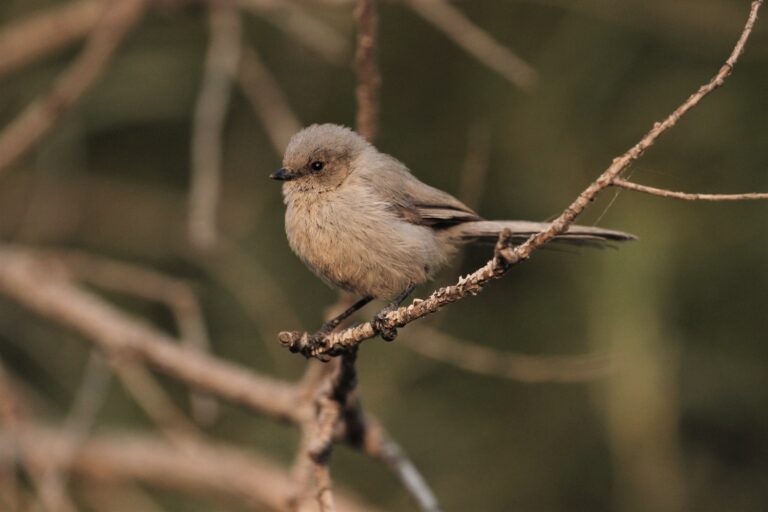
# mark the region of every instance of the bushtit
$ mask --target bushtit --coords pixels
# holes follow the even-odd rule
[[[460,246],[468,242],[496,240],[503,229],[510,229],[514,239],[523,240],[546,227],[545,223],[522,221],[487,221],[451,195],[419,181],[402,162],[381,152],[352,130],[335,124],[314,124],[295,134],[286,148],[281,168],[269,176],[284,183],[282,188],[286,206],[285,227],[290,247],[310,269],[327,283],[362,297],[358,303],[335,319],[325,324],[317,334],[329,332],[345,318],[374,298],[393,300],[398,305],[415,286],[425,282],[450,260]],[[557,239],[564,241],[596,243],[631,240],[633,236],[622,232],[575,225]]]

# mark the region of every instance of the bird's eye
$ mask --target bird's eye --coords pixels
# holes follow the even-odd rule
[[[315,161],[311,163],[311,169],[315,171],[321,171],[323,168],[324,167],[324,163],[321,161]]]

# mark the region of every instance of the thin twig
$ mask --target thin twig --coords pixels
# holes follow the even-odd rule
[[[695,193],[678,192],[639,184],[625,180],[626,179],[617,178],[612,181],[611,185],[616,187],[662,197],[690,201],[711,201],[715,202],[726,201],[763,200],[768,199],[768,193],[751,193],[729,194],[717,194]]]
[[[84,95],[96,82],[129,32],[138,22],[147,5],[147,0],[113,0],[107,4],[106,9],[100,21],[94,28],[84,48],[76,60],[56,81],[48,93],[35,101],[30,105],[0,133],[0,174],[35,146]]]
[[[240,88],[253,107],[269,137],[275,151],[278,155],[282,155],[286,146],[292,135],[300,130],[302,125],[297,115],[290,106],[284,93],[273,75],[263,62],[253,47],[247,46],[243,48],[237,80]]]
[[[62,456],[63,462],[62,466],[66,469],[79,444],[83,442],[91,432],[97,416],[103,405],[109,391],[111,380],[111,373],[102,355],[96,351],[92,350],[86,363],[79,388],[64,424],[63,430],[71,442],[64,447],[65,452]],[[67,473],[61,475],[62,482],[66,484]]]
[[[198,431],[178,407],[174,403],[161,385],[144,366],[117,358],[112,358],[112,367],[119,378],[123,388],[146,415],[168,439],[174,442],[187,440],[198,436]]]
[[[369,141],[373,141],[376,137],[378,131],[379,109],[379,92],[381,79],[376,62],[377,17],[375,0],[357,0],[354,13],[357,25],[357,48],[355,58],[355,65],[357,76],[356,98],[357,102],[356,126],[358,132]]]
[[[438,512],[442,510],[436,497],[424,478],[414,464],[406,455],[399,445],[386,433],[379,423],[367,417],[366,422],[366,434],[364,444],[364,452],[369,455],[382,461],[396,476],[422,512]]]
[[[649,132],[645,134],[639,142],[622,155],[614,159],[611,165],[593,182],[544,230],[532,236],[519,246],[511,247],[509,231],[501,233],[494,252],[494,257],[479,269],[465,277],[461,277],[456,284],[438,289],[426,299],[414,299],[411,304],[385,314],[384,327],[389,329],[402,327],[418,319],[436,312],[446,305],[480,293],[488,283],[505,275],[511,267],[530,258],[531,254],[564,232],[598,195],[603,190],[607,188],[665,132],[672,127],[692,108],[711,92],[721,86],[732,71],[751,33],[763,0],[753,0],[748,18],[742,33],[725,63],[711,80],[702,86],[670,114],[664,121],[655,123]],[[324,338],[322,346],[312,346],[309,342],[309,334],[298,332],[282,332],[279,337],[283,345],[311,357],[339,354],[379,334],[370,321],[341,331],[331,333]]]
[[[341,64],[345,61],[349,52],[349,45],[345,36],[332,27],[311,14],[296,2],[291,2],[284,0],[238,0],[240,6],[263,18],[307,48],[334,64]]]
[[[458,340],[451,336],[429,327],[414,326],[406,339],[405,346],[424,356],[476,374],[496,377],[528,383],[569,383],[591,381],[605,377],[613,371],[613,357],[606,354],[592,354],[573,356],[532,356],[505,352]]]
[[[239,10],[233,0],[218,0],[209,4],[209,26],[210,38],[205,63],[204,75],[194,112],[191,154],[192,171],[189,198],[189,236],[193,246],[200,250],[208,250],[215,246],[218,239],[216,219],[221,185],[223,133],[225,118],[231,95],[232,83],[236,76],[240,59],[241,37],[241,22]]]
[[[488,33],[469,20],[464,14],[446,1],[442,0],[405,0],[409,7],[431,24],[444,33],[459,46],[489,68],[497,72],[514,85],[529,92],[536,85],[537,79],[537,73],[528,63],[491,37]]]

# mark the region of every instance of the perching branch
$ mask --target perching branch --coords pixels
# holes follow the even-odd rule
[[[664,133],[672,127],[707,95],[722,85],[730,75],[750,36],[763,0],[753,0],[745,26],[731,53],[724,64],[711,80],[702,86],[661,122],[655,123],[639,142],[622,155],[614,159],[610,166],[593,182],[544,230],[532,236],[521,245],[512,248],[509,239],[509,233],[501,233],[494,252],[494,257],[479,269],[465,277],[461,277],[456,284],[438,289],[426,299],[414,299],[410,305],[402,307],[385,314],[384,328],[397,329],[423,317],[438,311],[445,306],[481,292],[488,283],[505,275],[511,267],[530,258],[533,252],[552,241],[558,235],[564,233],[575,220],[603,190],[613,185],[620,175],[651,146]],[[279,339],[283,345],[308,357],[331,356],[340,354],[379,334],[370,321],[339,332],[333,332],[324,337],[320,346],[311,344],[308,333],[292,332],[280,332]]]

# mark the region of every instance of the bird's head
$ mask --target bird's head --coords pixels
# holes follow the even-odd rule
[[[372,147],[367,141],[351,129],[336,124],[313,124],[295,134],[287,145],[282,163],[282,168],[271,174],[270,178],[286,182],[284,188],[286,192],[297,191],[322,193],[337,188],[351,174],[355,160],[365,150]]]

